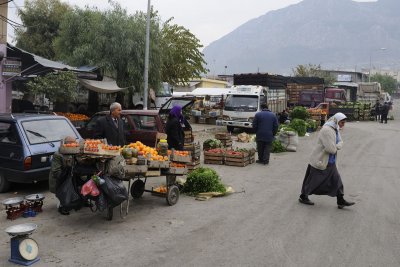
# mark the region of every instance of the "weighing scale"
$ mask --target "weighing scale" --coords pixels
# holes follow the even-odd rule
[[[12,237],[10,245],[11,245],[11,256],[9,261],[20,265],[29,266],[40,260],[38,257],[38,245],[36,241],[29,237],[32,232],[36,230],[37,225],[32,223],[27,223],[25,224],[21,224],[8,227],[5,231]]]

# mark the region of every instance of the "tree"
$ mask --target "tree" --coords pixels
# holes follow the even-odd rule
[[[15,34],[16,46],[33,53],[48,59],[55,59],[55,53],[53,47],[53,40],[57,37],[60,23],[67,14],[73,10],[69,5],[58,0],[33,0],[31,1],[25,0],[24,9],[19,9],[18,13],[24,26],[24,27],[15,29]]]
[[[397,90],[398,83],[397,80],[392,77],[392,76],[380,74],[379,73],[371,76],[371,81],[380,83],[383,90],[388,93],[391,94],[395,93]]]
[[[206,63],[203,58],[203,54],[199,51],[203,47],[198,39],[187,29],[176,24],[171,24],[172,18],[163,24],[161,35],[162,64],[161,75],[163,81],[176,85],[178,83],[186,83],[192,78],[196,78],[209,71],[204,67]]]
[[[41,94],[45,94],[47,98],[51,101],[55,103],[54,111],[61,111],[65,112],[68,111],[68,105],[75,96],[77,91],[76,89],[78,82],[75,73],[68,71],[56,72],[46,74],[45,76],[40,76],[36,77],[32,80],[27,83],[27,87],[31,92]]]
[[[309,65],[299,65],[294,69],[292,69],[293,75],[297,77],[316,77],[323,78],[325,82],[325,85],[332,85],[336,80],[334,77],[327,72],[321,69],[321,66],[319,65],[307,64]]]

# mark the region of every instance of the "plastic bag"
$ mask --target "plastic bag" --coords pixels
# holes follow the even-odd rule
[[[123,201],[128,200],[128,192],[122,181],[111,177],[109,176],[104,176],[105,183],[100,186],[100,187],[107,197],[107,199],[109,206],[113,206],[114,207],[122,203]]]
[[[107,209],[108,204],[107,201],[106,197],[104,193],[101,193],[97,199],[96,200],[96,205],[99,211],[105,211],[103,210]]]
[[[59,199],[60,203],[63,207],[68,209],[77,208],[81,206],[82,202],[81,198],[76,190],[72,180],[72,176],[68,176],[61,185],[57,187],[56,193],[56,197]]]
[[[89,181],[88,181],[82,186],[81,190],[81,194],[84,196],[86,196],[90,194],[92,196],[97,196],[101,193],[100,192],[97,187],[93,179],[89,179]]]

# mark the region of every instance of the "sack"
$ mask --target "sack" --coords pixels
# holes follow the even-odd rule
[[[105,183],[99,186],[107,197],[107,201],[109,205],[109,206],[113,207],[117,206],[123,202],[123,201],[128,200],[128,192],[122,181],[111,177],[112,176],[104,176]]]
[[[106,165],[104,173],[108,174],[111,176],[117,177],[121,179],[123,179],[125,176],[125,171],[124,166],[126,166],[126,162],[124,158],[121,156],[115,156],[115,157],[109,160]]]
[[[107,209],[108,205],[106,197],[104,193],[101,193],[97,199],[96,200],[96,205],[99,211],[105,211],[103,210]]]
[[[281,131],[280,133],[279,131],[278,139],[286,150],[291,152],[295,152],[297,151],[298,141],[298,135],[296,132],[292,131]]]
[[[72,180],[72,176],[70,175],[68,176],[67,176],[63,183],[56,189],[56,197],[59,199],[60,203],[64,208],[69,209],[75,209],[81,207],[82,203],[82,199],[81,198],[75,189],[75,187]]]

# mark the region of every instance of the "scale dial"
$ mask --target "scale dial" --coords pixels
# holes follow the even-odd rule
[[[36,241],[30,238],[26,238],[21,241],[19,245],[19,252],[22,258],[23,258],[28,261],[30,261],[36,259],[38,255],[38,245]]]

